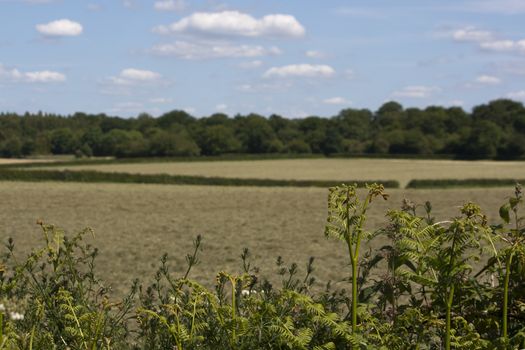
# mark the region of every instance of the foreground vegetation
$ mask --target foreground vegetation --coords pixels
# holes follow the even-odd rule
[[[237,115],[232,118],[220,113],[201,118],[196,118],[183,111],[175,110],[154,118],[146,113],[131,119],[112,117],[103,114],[91,115],[80,112],[68,117],[44,113],[19,115],[11,113],[0,113],[0,157],[15,157],[43,154],[75,154],[79,156],[152,157],[236,154],[272,154],[413,155],[427,158],[431,156],[459,158],[520,159],[525,158],[525,109],[522,103],[505,99],[501,99],[477,106],[469,114],[459,107],[430,106],[424,109],[414,108],[405,108],[396,102],[387,102],[374,112],[367,109],[345,109],[329,119],[313,116],[302,119],[288,119],[275,115],[265,118],[257,114]]]
[[[39,222],[45,237],[45,247],[34,251],[26,260],[16,256],[12,240],[7,242],[7,251],[2,260],[0,272],[1,323],[0,348],[13,349],[83,348],[88,349],[130,348],[135,349],[198,348],[251,349],[260,348],[283,349],[389,349],[394,348],[407,349],[462,348],[466,349],[519,348],[525,344],[525,323],[523,319],[525,276],[524,220],[522,216],[523,198],[521,187],[516,185],[515,194],[498,210],[503,224],[490,226],[478,205],[466,203],[455,218],[435,223],[430,202],[420,207],[406,200],[401,210],[388,211],[389,224],[373,232],[368,232],[365,225],[370,206],[388,197],[381,185],[370,185],[361,199],[354,185],[330,188],[326,236],[340,239],[351,263],[348,290],[327,286],[324,291],[314,291],[313,261],[309,261],[305,276],[299,276],[296,264],[287,266],[278,258],[280,284],[272,284],[259,276],[250,261],[250,253],[245,250],[241,256],[242,273],[218,272],[214,289],[207,288],[189,278],[192,269],[198,262],[201,238],[195,240],[193,249],[187,257],[187,269],[177,277],[173,275],[166,256],[161,259],[160,266],[150,286],[133,285],[127,298],[115,302],[94,270],[97,249],[82,242],[89,229],[71,237],[56,227]],[[387,238],[386,244],[375,251],[362,252],[362,242],[381,238]],[[374,269],[382,272],[380,278],[374,278]],[[345,269],[346,261],[341,261],[341,272]]]

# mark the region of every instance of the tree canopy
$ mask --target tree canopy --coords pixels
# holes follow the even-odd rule
[[[499,99],[474,107],[470,113],[459,107],[430,106],[424,109],[416,108],[405,108],[396,101],[385,102],[376,112],[365,109],[343,109],[336,115],[329,118],[310,116],[300,119],[290,119],[277,115],[266,117],[256,114],[230,116],[220,113],[205,117],[197,118],[181,110],[173,110],[155,118],[146,113],[127,119],[101,114],[76,113],[68,116],[40,113],[19,115],[14,113],[0,113],[0,156],[9,157],[49,154],[74,154],[86,156],[145,157],[154,156],[213,156],[225,154],[309,153],[331,155],[335,154],[358,155],[387,154],[424,156],[445,155],[459,158],[488,159],[525,159],[525,109],[522,103],[506,99]]]

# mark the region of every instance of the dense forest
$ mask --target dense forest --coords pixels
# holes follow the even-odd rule
[[[506,99],[501,99],[473,107],[471,114],[458,107],[431,106],[424,109],[406,108],[396,102],[387,102],[374,112],[367,109],[344,109],[331,118],[312,116],[301,119],[287,119],[278,115],[272,115],[268,118],[256,114],[229,116],[219,113],[206,117],[196,118],[183,111],[175,110],[164,114],[156,118],[144,113],[134,118],[127,119],[100,114],[94,115],[78,113],[68,116],[40,113],[19,115],[12,113],[0,113],[0,155],[4,157],[18,157],[47,154],[74,154],[81,156],[145,157],[214,155],[229,154],[264,154],[273,153],[343,155],[388,155],[450,156],[456,158],[525,159],[525,109],[522,103]]]

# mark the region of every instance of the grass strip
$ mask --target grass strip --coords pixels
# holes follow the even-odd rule
[[[137,174],[113,172],[83,171],[72,171],[66,170],[62,171],[48,170],[22,170],[0,169],[0,181],[23,181],[30,182],[47,181],[70,182],[101,183],[132,183],[155,184],[201,185],[238,186],[256,186],[266,187],[270,186],[283,187],[321,187],[325,188],[337,185],[342,182],[362,186],[366,183],[381,183],[387,188],[399,188],[399,183],[393,180],[361,181],[347,180],[349,181],[329,180],[288,180],[266,179],[251,179],[197,176],[158,174]]]
[[[486,179],[434,179],[416,180],[412,180],[407,184],[406,188],[421,189],[430,189],[435,188],[439,189],[444,188],[457,188],[480,187],[502,187],[513,186],[517,183],[525,183],[525,179],[518,180],[516,179],[500,179],[488,178]]]

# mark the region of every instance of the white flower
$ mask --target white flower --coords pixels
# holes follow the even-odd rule
[[[3,303],[0,303],[0,312],[2,312],[6,310],[6,309]]]
[[[19,320],[23,320],[24,319],[24,315],[20,313],[16,312],[11,312],[10,314],[10,318],[15,321]]]
[[[249,296],[250,294],[250,290],[244,289],[241,291],[241,295],[244,296]]]

